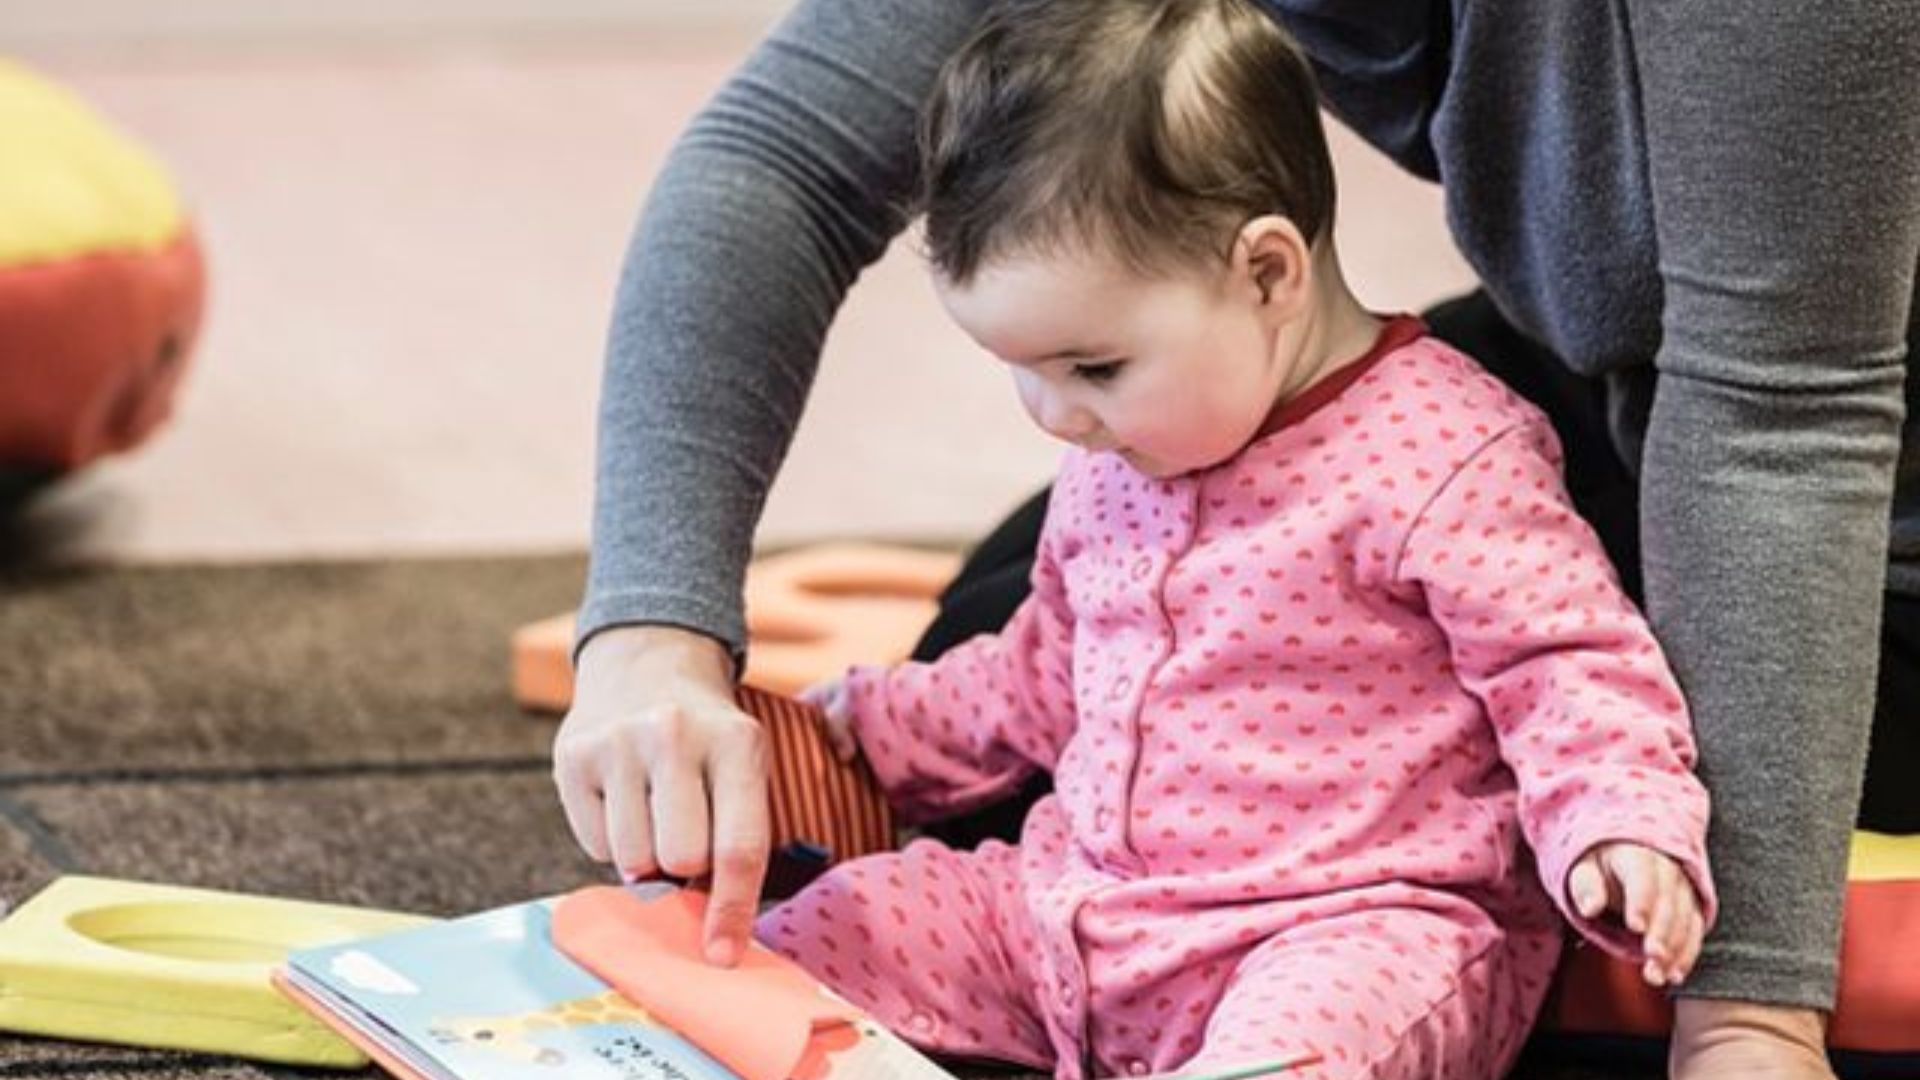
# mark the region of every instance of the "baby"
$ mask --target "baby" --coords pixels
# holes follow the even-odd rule
[[[927,840],[841,866],[762,919],[757,934],[922,1047],[1051,1070],[1066,1080],[1314,1057],[1293,1076],[1497,1078],[1511,1065],[1539,1009],[1562,944],[1564,914],[1594,944],[1641,961],[1647,981],[1670,986],[1687,975],[1715,906],[1703,848],[1708,798],[1696,778],[1685,704],[1659,649],[1561,485],[1558,443],[1541,414],[1410,317],[1376,318],[1346,288],[1331,239],[1334,185],[1310,71],[1283,32],[1247,0],[1050,0],[1002,5],[945,69],[923,119],[924,230],[940,298],[958,324],[1006,365],[1033,420],[1066,443],[1027,599],[1001,633],[972,639],[933,663],[862,669],[815,691],[841,754],[862,753],[908,820],[952,815],[1011,793],[1045,770],[1056,788],[1031,811],[1019,842],[958,851]]]

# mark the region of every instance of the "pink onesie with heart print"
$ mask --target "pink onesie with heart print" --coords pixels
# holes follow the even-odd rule
[[[1679,859],[1712,915],[1704,842],[1707,809],[1682,698],[1662,654],[1561,485],[1558,445],[1543,416],[1466,358],[1403,317],[1388,324],[1373,351],[1283,407],[1235,459],[1176,479],[1149,479],[1110,454],[1071,452],[1055,485],[1028,598],[1001,634],[975,638],[933,663],[858,669],[849,676],[859,742],[896,806],[913,820],[951,815],[1012,792],[1037,771],[1051,772],[1056,790],[1033,808],[1019,843],[958,852],[927,840],[841,866],[760,920],[758,935],[919,1045],[944,1053],[1052,1069],[1065,1080],[1319,1054],[1298,1077],[1494,1078],[1510,1066],[1538,1010],[1562,943],[1563,915],[1600,946],[1634,956],[1638,944],[1611,926],[1584,922],[1566,904],[1565,877],[1576,859],[1599,841],[1635,840]]]

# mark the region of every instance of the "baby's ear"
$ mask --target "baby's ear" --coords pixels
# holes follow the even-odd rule
[[[1274,305],[1277,313],[1288,316],[1307,300],[1312,273],[1310,246],[1296,225],[1284,215],[1268,214],[1251,219],[1241,227],[1234,244],[1233,272],[1256,291],[1262,306]]]

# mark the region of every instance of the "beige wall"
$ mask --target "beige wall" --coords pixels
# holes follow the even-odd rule
[[[637,33],[713,30],[739,32],[763,28],[785,10],[790,0],[325,0],[0,0],[0,48],[24,48],[107,43],[198,43],[227,40],[393,37],[525,30],[558,31],[593,28]]]
[[[375,13],[384,0],[200,0],[0,0],[0,48],[35,60],[168,165],[195,215],[211,268],[209,319],[172,423],[146,446],[58,487],[37,510],[36,531],[61,537],[72,554],[148,560],[229,559],[571,549],[585,544],[591,488],[594,401],[613,284],[638,203],[679,128],[751,45],[754,30],[699,29],[696,20],[770,1],[693,4],[692,0],[561,0],[539,34],[490,32],[533,10],[533,0],[435,0],[401,5],[411,32]],[[771,545],[831,536],[951,539],[976,536],[1045,478],[1059,452],[1024,419],[1004,371],[950,325],[934,301],[919,260],[904,243],[861,278],[833,331],[809,411],[768,506],[760,537]],[[1343,190],[1338,242],[1360,297],[1383,310],[1415,309],[1471,281],[1445,236],[1438,190],[1411,180],[1347,135],[1332,139]],[[614,12],[633,33],[570,30],[560,20]],[[9,48],[7,41],[29,33],[43,44]]]

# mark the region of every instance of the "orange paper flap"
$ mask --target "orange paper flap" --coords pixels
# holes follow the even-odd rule
[[[581,889],[561,899],[552,918],[552,936],[560,950],[746,1080],[791,1080],[804,1072],[803,1059],[819,1060],[822,1048],[810,1045],[819,1037],[831,1042],[861,1013],[853,1006],[829,995],[817,981],[792,962],[760,946],[750,947],[736,967],[722,968],[704,961],[701,943],[706,894],[684,888],[645,900],[613,885]]]

